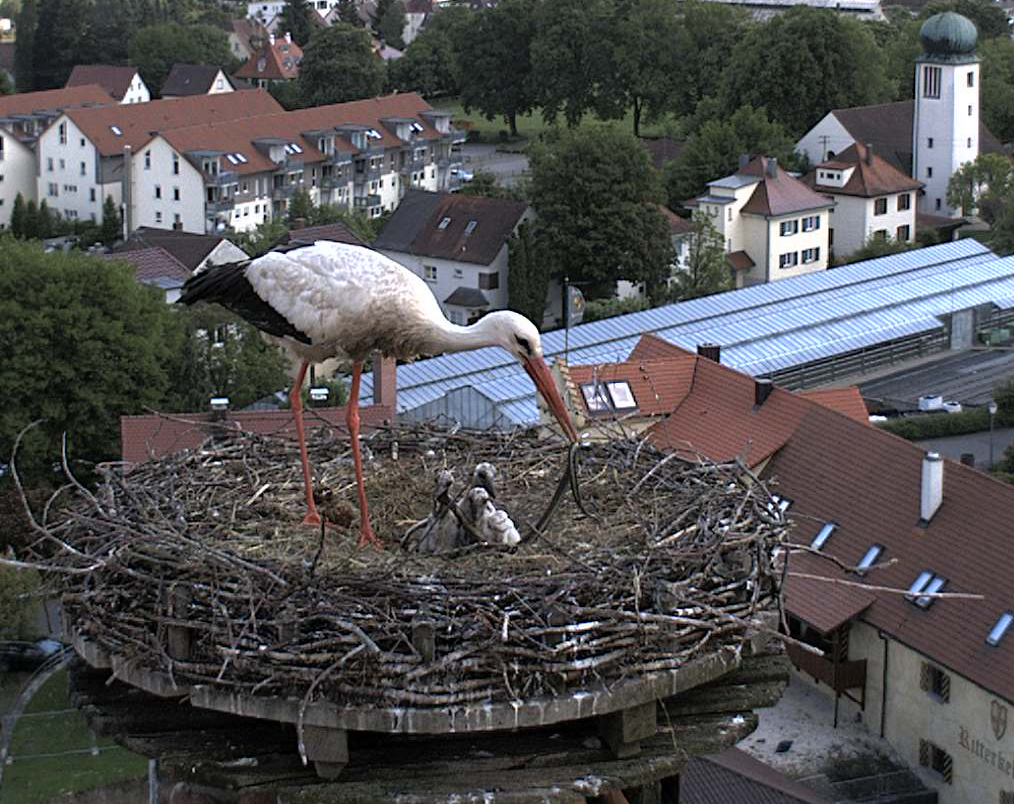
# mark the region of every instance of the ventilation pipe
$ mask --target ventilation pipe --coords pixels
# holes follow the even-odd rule
[[[939,508],[942,502],[944,463],[940,455],[935,452],[926,452],[922,462],[921,490],[920,523],[924,525],[928,524]]]
[[[773,382],[769,379],[763,379],[759,378],[755,380],[755,406],[758,407],[762,406],[773,390]]]
[[[720,363],[721,349],[720,345],[712,343],[702,343],[697,345],[697,354],[702,357],[709,359],[717,363]]]

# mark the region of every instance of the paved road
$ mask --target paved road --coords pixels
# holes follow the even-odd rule
[[[975,467],[985,470],[989,467],[990,433],[987,431],[958,436],[922,440],[915,442],[926,450],[936,451],[946,457],[959,461],[962,454],[971,453],[975,455]],[[993,434],[994,461],[1000,460],[1006,447],[1014,443],[1014,428],[997,428]]]

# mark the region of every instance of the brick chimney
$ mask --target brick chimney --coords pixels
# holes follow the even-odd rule
[[[776,157],[769,157],[766,161],[766,171],[767,176],[773,178],[777,177],[778,161]]]
[[[866,152],[865,157],[865,161],[868,166],[871,166],[873,163],[874,145],[871,143],[865,143]]]
[[[390,406],[392,413],[396,413],[397,397],[397,366],[395,358],[382,356],[380,352],[373,352],[373,404]]]
[[[709,359],[717,363],[721,362],[720,358],[721,354],[721,346],[713,343],[702,343],[697,345],[697,354],[702,357]]]
[[[763,405],[766,400],[770,395],[774,387],[773,382],[769,379],[755,378],[755,407],[759,407]]]
[[[924,526],[928,524],[939,508],[942,502],[944,463],[941,457],[937,452],[925,452],[922,463],[920,513],[920,524]]]

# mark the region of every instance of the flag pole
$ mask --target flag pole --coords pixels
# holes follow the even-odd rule
[[[565,331],[565,338],[564,361],[568,363],[569,343],[570,315],[569,276],[564,276],[563,281],[563,293],[562,302]]]

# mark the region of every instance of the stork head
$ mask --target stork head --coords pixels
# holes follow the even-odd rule
[[[500,346],[515,356],[524,368],[560,425],[563,431],[571,441],[578,441],[578,435],[543,357],[541,339],[538,330],[533,323],[520,314],[509,311],[496,311],[485,316],[481,321],[489,322],[485,326],[491,327]]]

